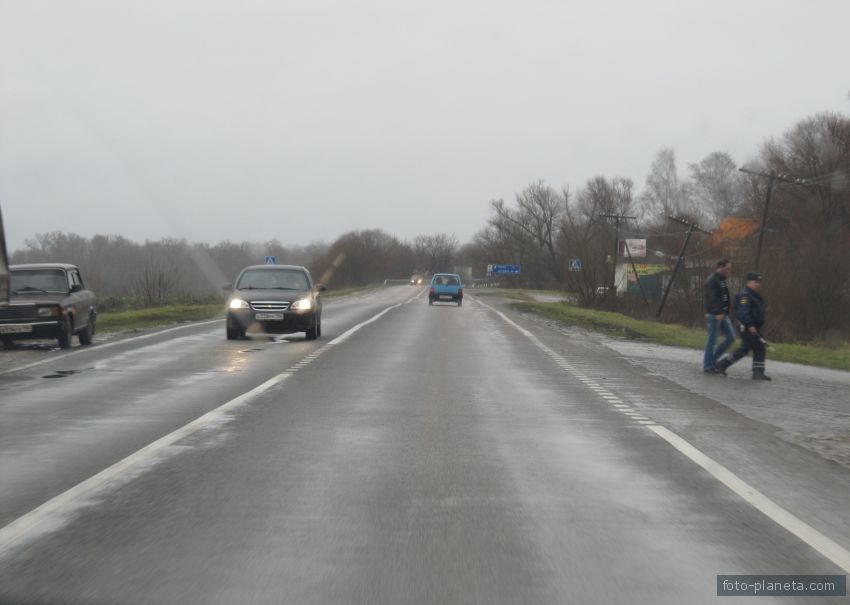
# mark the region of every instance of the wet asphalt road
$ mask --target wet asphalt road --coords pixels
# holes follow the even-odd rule
[[[222,323],[200,325],[88,351],[0,377],[0,538],[0,603],[715,603],[715,575],[742,573],[844,574],[844,570],[757,510],[650,430],[659,426],[673,430],[786,509],[845,547],[850,545],[850,477],[846,468],[778,437],[767,425],[618,357],[595,342],[553,330],[527,318],[510,315],[535,341],[497,314],[498,302],[482,296],[463,305],[429,306],[414,288],[398,287],[327,304],[322,340],[312,343],[298,339],[226,342]],[[831,602],[830,599],[787,599],[767,602]],[[80,371],[56,379],[56,370]]]

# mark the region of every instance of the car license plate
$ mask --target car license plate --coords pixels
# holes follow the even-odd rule
[[[284,319],[284,313],[255,313],[255,320],[270,321],[280,321]]]
[[[31,325],[0,325],[0,334],[13,334],[28,333],[32,333],[33,329]]]
[[[438,297],[442,300],[448,299],[452,299],[453,297],[450,295],[441,295]]]

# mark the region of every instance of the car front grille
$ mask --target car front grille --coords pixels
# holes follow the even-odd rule
[[[290,306],[290,302],[270,301],[254,301],[250,303],[252,309],[256,311],[284,311],[288,310]]]
[[[37,319],[36,309],[35,305],[15,305],[13,304],[7,307],[0,308],[0,321],[10,322],[11,321],[36,321]]]

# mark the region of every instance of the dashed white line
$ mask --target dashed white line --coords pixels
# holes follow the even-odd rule
[[[661,426],[630,408],[613,402],[613,406],[666,441],[706,471],[763,514],[813,548],[846,572],[850,574],[850,552],[846,549],[771,500],[723,466],[707,456],[688,442],[665,427]],[[552,358],[554,351],[533,334],[509,318],[503,313],[477,300],[481,305],[493,312],[524,335],[546,354]],[[594,383],[583,381],[589,389],[606,398],[603,394],[607,390],[598,388]]]

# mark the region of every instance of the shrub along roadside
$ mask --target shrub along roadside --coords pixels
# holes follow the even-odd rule
[[[177,305],[108,313],[99,313],[97,320],[97,332],[113,332],[154,327],[173,323],[211,319],[216,317],[223,316],[224,310],[223,302],[218,304],[190,305]]]
[[[705,335],[704,331],[672,324],[668,324],[636,319],[617,313],[584,308],[563,302],[553,303],[534,302],[527,299],[512,305],[520,311],[529,312],[564,323],[604,333],[614,337],[634,339],[643,339],[660,344],[684,347],[701,350],[705,344]],[[838,348],[809,344],[773,343],[773,350],[768,352],[768,360],[782,361],[850,371],[850,345],[846,344]]]

